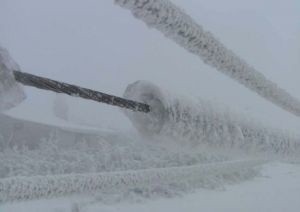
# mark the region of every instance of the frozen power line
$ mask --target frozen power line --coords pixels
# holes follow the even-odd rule
[[[115,0],[115,3],[131,11],[135,17],[145,22],[150,27],[155,28],[184,48],[188,51],[198,56],[207,64],[208,64],[242,84],[246,87],[285,110],[297,116],[300,116],[300,101],[293,97],[275,83],[269,80],[262,74],[236,55],[213,36],[210,32],[206,31],[188,15],[175,5],[168,0]]]
[[[213,103],[199,99],[174,94],[151,83],[146,81],[138,81],[129,85],[124,92],[123,98],[146,103],[152,110],[148,113],[138,113],[127,110],[123,110],[140,133],[148,137],[161,137],[178,141],[188,145],[188,143],[195,145],[200,144],[204,144],[214,148],[242,150],[246,152],[264,153],[288,156],[298,155],[300,150],[300,141],[299,136],[293,135],[284,131],[267,127],[259,123],[250,121],[239,115],[216,107]]]
[[[187,182],[191,185],[205,186],[204,183],[214,183],[227,181],[229,182],[241,180],[249,178],[249,175],[255,175],[255,167],[262,165],[266,161],[260,160],[242,160],[238,161],[234,161],[214,163],[190,166],[159,168],[126,171],[98,173],[76,174],[42,176],[22,177],[13,177],[0,179],[0,203],[14,201],[36,199],[50,197],[56,197],[78,193],[85,193],[94,191],[105,192],[115,189],[121,190],[140,187],[150,187],[158,183],[163,184],[171,184],[183,182]]]

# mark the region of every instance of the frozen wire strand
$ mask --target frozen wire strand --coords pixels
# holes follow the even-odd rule
[[[284,90],[280,88],[273,82],[269,80],[262,74],[249,65],[227,48],[209,32],[205,30],[189,16],[179,8],[168,0],[115,0],[115,3],[131,11],[135,17],[145,22],[150,27],[155,28],[184,48],[188,51],[200,57],[205,63],[210,65],[219,71],[227,75],[276,105],[289,112],[297,116],[300,116],[300,102]]]
[[[173,140],[177,140],[187,145],[192,144],[194,145],[203,144],[218,148],[224,148],[237,149],[248,152],[249,151],[261,152],[282,155],[298,155],[300,148],[300,137],[277,129],[273,129],[256,122],[248,121],[244,118],[228,111],[218,109],[211,103],[198,99],[188,98],[184,96],[174,95],[168,91],[160,88],[152,83],[145,81],[138,81],[127,86],[123,97],[138,101],[142,101],[150,105],[153,109],[150,116],[125,110],[124,112],[141,134],[152,137],[165,137]]]
[[[142,103],[107,94],[89,89],[57,81],[42,77],[37,76],[19,71],[13,71],[14,76],[16,80],[24,85],[35,87],[41,89],[53,91],[57,93],[63,93],[69,95],[83,98],[119,107],[128,109],[137,112],[142,112],[147,113],[151,111],[149,105]]]
[[[266,161],[258,160],[242,160],[198,165],[178,167],[149,169],[133,171],[127,171],[106,173],[84,174],[55,175],[51,176],[17,177],[5,178],[0,180],[0,202],[2,202],[35,199],[49,197],[55,197],[77,193],[84,193],[94,191],[108,191],[114,189],[123,189],[141,186],[150,186],[158,182],[163,185],[181,182],[185,183],[189,182],[195,183],[203,181],[215,179],[224,180],[231,180],[226,178],[241,177],[243,172],[262,164]]]

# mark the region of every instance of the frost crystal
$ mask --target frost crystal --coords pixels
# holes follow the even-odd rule
[[[292,136],[279,130],[274,130],[266,127],[259,124],[246,121],[235,114],[231,114],[226,111],[222,111],[210,103],[205,101],[186,97],[175,96],[164,90],[148,82],[142,81],[137,81],[127,87],[123,97],[133,100],[143,102],[151,106],[151,112],[147,114],[128,111],[123,110],[141,134],[153,137],[162,137],[169,138],[194,145],[203,144],[214,147],[242,149],[248,151],[253,150],[256,152],[267,152],[279,154],[291,154],[289,153],[299,154],[300,142],[299,137]]]
[[[19,68],[17,64],[13,61],[6,49],[0,47],[0,112],[11,108],[15,106],[21,102],[25,97],[22,88],[15,80],[13,75],[13,71],[15,70],[19,70]]]
[[[188,51],[200,57],[205,63],[210,65],[223,73],[227,75],[276,105],[300,117],[300,102],[287,93],[286,91],[280,88],[274,83],[265,78],[266,77],[249,65],[228,49],[209,32],[206,31],[190,17],[168,0],[115,0],[115,3],[131,11],[135,17],[142,20],[150,27],[155,28],[163,33],[167,37],[171,39]]]
[[[102,193],[112,191],[117,189],[120,192],[126,190],[157,186],[166,185],[174,186],[181,183],[181,186],[192,187],[198,186],[203,187],[211,185],[215,186],[225,180],[229,182],[235,182],[255,176],[255,167],[261,165],[263,161],[255,160],[246,160],[242,161],[237,161],[207,164],[191,166],[136,170],[117,172],[96,173],[82,174],[57,175],[25,177],[16,177],[0,179],[0,203],[9,201],[24,200],[48,197],[55,197],[77,193],[84,193],[94,191],[98,191]]]

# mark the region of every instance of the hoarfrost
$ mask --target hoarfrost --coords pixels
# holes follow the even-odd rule
[[[178,148],[154,144],[142,140],[134,135],[116,133],[99,138],[95,141],[82,141],[66,144],[62,137],[53,136],[46,140],[42,141],[39,147],[34,149],[23,148],[10,148],[0,151],[1,164],[0,169],[0,202],[14,201],[47,197],[63,196],[76,193],[90,193],[95,197],[95,201],[108,202],[131,198],[134,199],[146,197],[152,198],[172,196],[188,192],[196,188],[219,188],[228,183],[234,183],[252,178],[257,175],[257,166],[264,162],[263,160],[246,159],[242,161],[238,160],[236,156],[215,152],[203,147],[195,148]]]
[[[217,109],[210,103],[202,100],[173,95],[169,92],[158,87],[148,82],[142,81],[137,81],[127,87],[123,97],[146,103],[151,106],[151,112],[147,114],[128,111],[123,110],[141,134],[152,137],[163,137],[184,142],[183,144],[188,145],[206,144],[208,146],[242,150],[246,151],[274,153],[284,155],[297,155],[300,151],[300,137],[292,136],[280,130],[268,128],[260,124],[247,121],[240,116]]]
[[[299,100],[295,99],[284,90],[278,87],[279,86],[266,78],[266,77],[244,61],[227,48],[210,33],[206,31],[190,17],[168,0],[115,0],[115,3],[125,8],[130,10],[135,17],[145,22],[150,27],[152,27],[162,32],[167,37],[171,39],[188,51],[200,57],[206,64],[210,65],[223,73],[227,75],[276,105],[292,113],[297,116],[300,116],[300,104]]]
[[[106,192],[116,190],[120,193],[121,191],[133,189],[142,192],[156,185],[158,189],[163,185],[171,185],[170,189],[176,185],[180,185],[184,188],[207,187],[215,187],[225,179],[228,183],[247,179],[256,175],[253,168],[261,164],[263,161],[248,160],[243,161],[236,161],[207,164],[191,166],[162,168],[141,170],[105,173],[85,174],[60,175],[25,177],[13,177],[0,180],[0,202],[32,199],[46,197],[55,197],[69,194],[96,191]],[[160,192],[155,190],[152,192]]]
[[[19,67],[13,60],[10,56],[7,50],[3,48],[0,45],[0,112],[11,108],[15,106],[25,99],[25,95],[20,84],[16,82],[13,75],[13,71],[15,70],[19,70]]]

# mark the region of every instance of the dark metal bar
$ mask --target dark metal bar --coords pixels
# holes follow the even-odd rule
[[[146,113],[150,112],[150,106],[146,104],[130,100],[115,96],[96,91],[89,89],[53,80],[18,71],[13,71],[16,80],[24,85],[46,90],[49,90],[58,93],[63,93],[72,96],[78,97],[103,103],[128,109],[134,111],[142,112]]]

